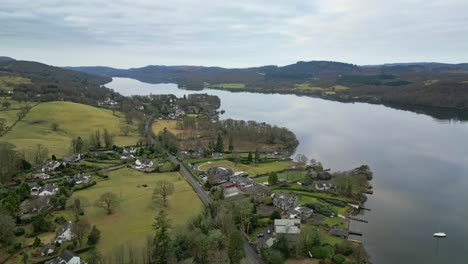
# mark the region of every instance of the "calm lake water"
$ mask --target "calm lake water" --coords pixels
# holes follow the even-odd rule
[[[304,153],[310,158],[315,158],[333,170],[344,170],[353,168],[363,164],[369,164],[374,173],[374,194],[370,195],[366,205],[373,210],[365,213],[364,218],[368,220],[369,224],[353,223],[351,229],[364,232],[364,244],[374,263],[390,264],[399,263],[468,263],[468,123],[456,121],[441,121],[425,115],[389,108],[384,106],[360,103],[348,104],[292,95],[241,93],[207,89],[198,92],[178,89],[175,84],[149,84],[130,79],[114,78],[113,82],[105,85],[124,95],[173,94],[180,96],[193,93],[206,93],[219,96],[222,103],[221,109],[226,111],[222,118],[229,118],[262,121],[291,129],[297,136],[300,142],[297,153]],[[440,241],[438,247],[432,234],[439,231],[446,232],[448,237]]]

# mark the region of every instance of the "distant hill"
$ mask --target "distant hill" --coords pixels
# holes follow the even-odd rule
[[[453,64],[430,62],[401,63],[378,65],[371,65],[361,66],[345,63],[329,61],[300,61],[291,65],[281,66],[272,65],[257,67],[232,69],[217,67],[187,66],[172,66],[152,65],[140,68],[118,69],[107,67],[67,67],[71,69],[109,77],[127,77],[150,83],[159,83],[172,82],[189,89],[200,89],[207,87],[218,89],[228,89],[234,91],[248,91],[268,93],[274,92],[299,94],[323,97],[329,99],[344,101],[363,101],[376,103],[407,104],[464,109],[468,109],[468,63]]]
[[[0,62],[7,61],[15,61],[15,59],[11,58],[12,57],[0,56]]]
[[[33,101],[42,101],[65,100],[85,103],[90,104],[95,104],[96,100],[100,100],[114,93],[111,89],[101,88],[100,86],[111,81],[111,77],[90,74],[78,71],[70,70],[30,61],[4,60],[0,60],[0,80],[7,82],[15,77],[25,81],[10,84],[14,90],[13,97],[22,100],[27,99]],[[0,93],[6,92],[0,89]]]

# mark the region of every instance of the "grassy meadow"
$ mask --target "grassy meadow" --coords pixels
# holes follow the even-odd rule
[[[254,177],[258,175],[266,174],[266,173],[278,171],[290,168],[295,164],[291,161],[279,161],[268,163],[262,163],[257,165],[249,164],[242,164],[240,163],[236,165],[235,163],[227,160],[218,160],[220,161],[215,161],[204,163],[199,165],[200,170],[204,171],[211,167],[217,166],[221,166],[227,168],[229,168],[236,172],[242,171],[247,172],[249,176]]]
[[[16,124],[12,130],[0,138],[0,141],[9,142],[15,144],[18,150],[25,151],[27,155],[35,148],[37,144],[41,144],[47,148],[50,155],[54,154],[58,157],[65,155],[69,152],[69,148],[71,140],[79,136],[86,139],[90,136],[88,135],[98,129],[102,132],[104,128],[108,129],[110,133],[115,135],[114,142],[117,145],[129,145],[134,144],[138,141],[139,137],[136,126],[134,126],[131,133],[127,136],[121,135],[120,126],[125,121],[123,115],[119,113],[113,115],[111,110],[70,102],[49,102],[42,103],[32,108],[25,118]],[[57,131],[52,131],[51,124],[55,122],[60,125]],[[0,111],[0,118],[4,113]]]
[[[175,135],[181,134],[184,133],[189,133],[190,131],[191,130],[186,130],[178,129],[177,126],[177,122],[179,121],[173,120],[156,120],[152,125],[152,130],[155,135],[156,135],[160,132],[161,132],[166,128],[167,130]]]
[[[135,245],[143,245],[148,235],[153,235],[152,225],[158,209],[152,202],[151,197],[157,181],[162,180],[167,180],[174,183],[175,187],[175,193],[169,197],[169,203],[168,214],[173,227],[184,224],[188,219],[202,211],[202,204],[197,195],[192,188],[178,172],[164,173],[154,173],[148,174],[126,168],[115,171],[109,172],[109,180],[98,182],[98,184],[92,187],[81,191],[75,192],[69,201],[73,201],[73,197],[81,197],[86,199],[90,205],[85,207],[85,212],[84,219],[97,226],[101,233],[101,239],[97,246],[104,254],[109,253],[115,248],[130,241]],[[104,209],[91,206],[103,192],[113,192],[120,197],[120,205],[112,215],[107,215]],[[149,187],[142,187],[143,183]]]

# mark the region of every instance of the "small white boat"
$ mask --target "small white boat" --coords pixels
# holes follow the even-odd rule
[[[436,232],[438,233],[434,233],[433,236],[436,238],[445,238],[447,235],[445,233],[441,232]]]

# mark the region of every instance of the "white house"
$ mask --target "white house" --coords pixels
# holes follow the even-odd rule
[[[318,183],[318,184],[316,183],[314,187],[316,188],[314,189],[321,191],[329,190],[334,186],[330,183]]]
[[[43,173],[47,172],[51,172],[56,170],[61,164],[59,161],[54,160],[50,160],[45,163],[41,170]]]
[[[70,241],[73,239],[74,235],[72,231],[72,223],[73,222],[69,221],[64,226],[59,229],[58,228],[56,239],[55,237],[55,242],[61,243],[65,241]]]
[[[49,175],[45,173],[37,173],[39,174],[35,174],[34,177],[40,179],[45,180],[50,178],[50,175]]]
[[[68,250],[64,250],[59,256],[51,260],[45,262],[45,264],[81,264],[81,258],[76,254],[75,253]]]
[[[73,177],[73,182],[74,180],[75,184],[86,184],[90,183],[91,179],[91,175],[90,173],[86,173],[82,174],[79,173]]]
[[[59,188],[57,185],[53,184],[54,185],[48,184],[46,184],[40,188],[37,195],[40,196],[45,196],[54,195],[58,192]]]
[[[300,227],[301,223],[300,219],[275,219],[274,222],[274,230],[277,236],[278,235],[285,235],[288,240],[291,241],[296,241],[299,236],[301,232],[301,231]]]
[[[137,159],[135,162],[135,168],[138,169],[142,169],[149,168],[153,166],[153,161],[145,159]]]

